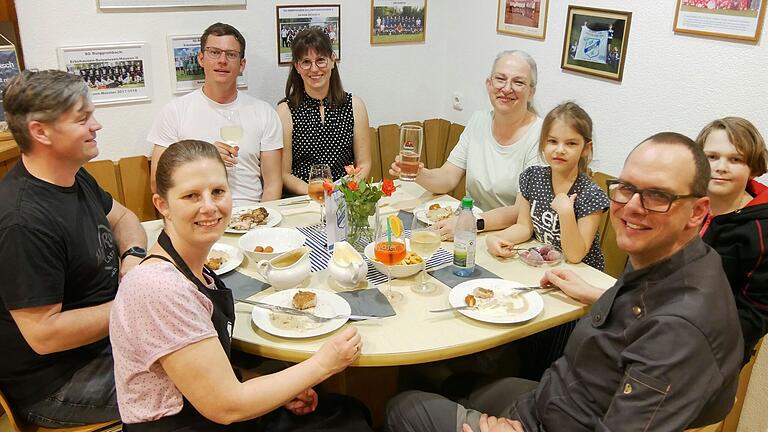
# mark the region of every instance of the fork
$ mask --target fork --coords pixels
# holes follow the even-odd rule
[[[316,322],[326,322],[331,320],[345,318],[351,320],[366,320],[379,319],[384,317],[363,315],[345,314],[340,314],[330,317],[325,317],[316,315],[310,312],[292,308],[274,305],[246,299],[236,299],[236,301],[271,310],[282,313],[298,316],[305,316]]]

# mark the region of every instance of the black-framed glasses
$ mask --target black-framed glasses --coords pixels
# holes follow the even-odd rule
[[[700,196],[695,194],[677,195],[655,189],[639,189],[630,183],[620,180],[608,180],[606,183],[608,190],[608,198],[612,201],[619,204],[626,204],[632,199],[635,194],[640,194],[641,206],[649,212],[664,213],[668,212],[675,201],[688,198],[700,198]]]
[[[221,58],[222,53],[224,53],[227,60],[230,61],[235,61],[241,59],[241,52],[234,50],[223,50],[218,48],[212,47],[206,47],[205,52],[213,59],[217,59]]]
[[[329,62],[328,58],[320,57],[314,61],[307,59],[302,60],[298,62],[299,67],[304,70],[310,70],[313,64],[317,66],[320,69],[324,68],[328,66]]]

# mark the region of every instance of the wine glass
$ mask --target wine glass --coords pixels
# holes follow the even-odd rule
[[[238,110],[222,110],[221,114],[224,120],[220,128],[220,139],[226,144],[233,147],[238,146],[242,138],[243,133],[242,126]],[[232,168],[233,170],[236,166],[235,164]]]
[[[437,250],[441,244],[441,237],[438,231],[435,223],[428,218],[426,209],[414,212],[410,237],[410,246],[412,250],[423,259],[423,266],[421,281],[418,285],[413,286],[412,290],[421,294],[428,294],[434,292],[437,288],[435,284],[427,282],[426,267],[426,262]]]
[[[313,164],[310,168],[308,183],[308,196],[320,205],[321,209],[321,224],[325,225],[325,208],[324,204],[325,194],[323,186],[324,181],[332,181],[332,175],[330,166],[327,164]]]
[[[391,290],[391,266],[395,265],[403,261],[406,255],[406,246],[402,234],[402,230],[398,233],[392,229],[389,218],[386,218],[384,222],[379,224],[377,228],[374,252],[375,259],[383,264],[387,267],[387,290],[384,294],[391,304],[397,303],[403,300],[403,294]]]

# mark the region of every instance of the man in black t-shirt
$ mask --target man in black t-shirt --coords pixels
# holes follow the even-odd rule
[[[146,236],[136,216],[116,201],[81,167],[98,154],[95,137],[101,126],[95,119],[86,84],[76,75],[54,70],[38,72],[24,71],[6,85],[3,102],[9,126],[22,154],[21,159],[0,182],[0,259],[5,269],[0,275],[0,374],[0,386],[16,412],[28,421],[47,427],[61,427],[118,419],[111,351],[108,336],[108,318],[120,275],[138,263],[145,252]]]

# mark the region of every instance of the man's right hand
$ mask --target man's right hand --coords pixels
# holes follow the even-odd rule
[[[603,290],[588,283],[571,270],[554,269],[546,271],[540,282],[540,286],[554,285],[560,289],[568,296],[580,302],[590,305],[594,303],[604,291]]]
[[[395,156],[395,161],[390,165],[389,174],[394,177],[399,178],[401,171],[401,170],[399,166],[400,160],[400,156],[399,154]],[[421,170],[424,169],[424,165],[420,160],[419,164],[419,168],[417,172],[417,177]]]
[[[342,332],[323,344],[314,356],[313,356],[327,376],[333,375],[343,370],[353,362],[359,358],[362,347],[361,337],[356,328],[350,326]]]
[[[479,420],[479,432],[525,432],[525,431],[522,425],[519,421],[507,419],[502,417],[497,418],[486,414],[482,414]],[[475,432],[469,425],[465,423],[462,428],[462,432]]]
[[[237,164],[237,159],[239,151],[239,146],[232,146],[223,142],[217,141],[213,143],[217,148],[222,159],[227,167],[231,167]]]

